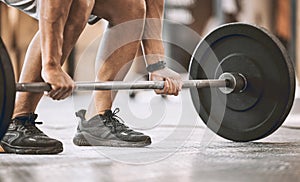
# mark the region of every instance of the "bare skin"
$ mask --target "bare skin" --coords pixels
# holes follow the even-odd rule
[[[147,19],[150,19],[150,22],[146,21],[144,33],[144,38],[143,43],[146,55],[153,55],[151,56],[146,56],[146,60],[147,64],[151,64],[155,63],[160,60],[164,60],[164,56],[165,54],[162,39],[162,23],[156,20],[163,20],[164,8],[164,0],[146,0],[147,12]],[[173,71],[167,68],[154,72],[150,76],[150,80],[157,80],[161,81],[165,80],[165,86],[163,90],[154,90],[158,94],[162,94],[173,95],[177,96],[181,90],[182,86],[182,81],[180,75]],[[149,37],[152,38],[153,39],[149,39]],[[151,19],[155,19],[154,21]]]
[[[48,8],[41,8],[40,19],[40,32],[38,32],[29,47],[25,61],[25,65],[21,73],[20,82],[37,82],[44,81],[51,84],[53,89],[48,95],[55,100],[61,100],[71,95],[74,87],[74,83],[70,77],[62,70],[61,66],[69,55],[77,40],[84,28],[92,11],[97,16],[108,20],[112,26],[116,26],[125,22],[137,19],[152,18],[162,18],[164,0],[112,0],[108,1],[104,0],[68,0],[64,1],[58,0],[47,1],[41,0],[39,2],[41,7],[50,7]],[[141,24],[134,32],[140,39],[123,46],[112,53],[104,62],[97,76],[97,81],[105,81],[114,80],[116,75],[124,65],[133,60],[140,45],[140,41],[145,32],[149,31],[150,28]],[[181,83],[180,76],[167,68],[151,74],[151,80],[165,80],[165,90],[155,92],[172,95],[177,95],[181,87]],[[43,94],[23,93],[18,93],[15,108],[14,117],[23,115],[34,112]],[[105,110],[111,109],[112,104],[115,93],[108,91],[100,91],[95,93],[96,112],[101,115]],[[152,64],[160,60],[164,53],[164,49],[160,40],[147,40],[143,42],[146,54],[162,55],[155,58],[146,59],[148,64]],[[109,35],[106,39],[107,45],[104,39],[104,53],[109,42],[118,41],[112,39]],[[161,27],[158,25],[152,33],[157,34],[161,39]],[[79,11],[81,16],[78,16]]]

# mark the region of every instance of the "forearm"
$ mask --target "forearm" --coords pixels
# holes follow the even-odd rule
[[[143,42],[145,54],[148,55],[146,60],[147,64],[153,64],[159,61],[163,60],[164,54],[164,50],[162,38],[163,21],[164,9],[164,0],[146,0],[147,11],[146,16],[147,20],[146,21],[143,38]]]
[[[67,20],[71,5],[73,0],[40,0],[40,19],[39,24],[41,44],[42,54],[42,65],[43,69],[48,68],[56,68],[61,67],[61,61],[63,46],[63,40],[64,28]]]

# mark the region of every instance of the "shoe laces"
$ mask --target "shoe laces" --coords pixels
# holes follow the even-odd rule
[[[22,126],[19,128],[25,132],[25,133],[30,134],[39,134],[44,133],[36,127],[37,123],[39,125],[44,123],[42,122],[38,122],[36,121],[37,117],[37,115],[35,114],[29,114],[29,115],[22,117],[18,117],[13,120]]]
[[[119,107],[118,109],[117,107],[113,112],[111,111],[107,111],[104,115],[106,118],[105,122],[104,122],[106,126],[112,126],[113,130],[113,132],[119,132],[127,130],[128,128],[124,123],[124,121],[118,116],[117,115],[120,111]]]

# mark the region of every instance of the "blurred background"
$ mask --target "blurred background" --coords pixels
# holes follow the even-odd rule
[[[269,30],[279,37],[288,50],[291,57],[295,63],[298,76],[300,78],[300,55],[296,50],[300,49],[300,36],[296,36],[300,29],[300,11],[297,11],[300,5],[297,0],[205,0],[166,0],[166,5],[165,18],[187,26],[195,31],[201,36],[203,36],[218,26],[224,23],[240,21],[259,25]],[[24,56],[28,45],[38,28],[37,21],[17,10],[0,3],[0,35],[3,38],[13,62],[16,78],[17,79],[23,64]],[[71,76],[76,80],[88,80],[91,78],[80,78],[83,77],[89,77],[88,72],[83,71],[76,71],[76,73],[85,73],[81,75],[74,74],[77,63],[87,46],[91,45],[92,42],[104,32],[107,23],[103,20],[92,26],[87,26],[71,55],[64,67]],[[187,70],[191,55],[175,45],[166,45],[167,56],[177,61]],[[181,37],[184,40],[189,41],[193,44],[197,44],[198,40],[194,40],[186,34],[181,34],[179,30],[174,28],[169,24],[164,27],[164,36],[168,36],[169,39]],[[97,51],[97,42],[94,49],[84,56],[85,61],[92,63],[95,59]],[[143,66],[136,66],[137,71],[143,71]],[[173,63],[169,63],[171,67]]]

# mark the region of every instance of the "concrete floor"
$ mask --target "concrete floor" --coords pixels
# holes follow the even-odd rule
[[[58,155],[31,156],[0,154],[0,182],[26,181],[128,181],[220,181],[225,182],[240,181],[276,181],[300,181],[300,119],[297,113],[300,105],[297,101],[291,114],[283,126],[278,131],[268,138],[251,143],[236,143],[225,140],[210,132],[202,123],[192,105],[188,92],[184,91],[180,97],[170,97],[166,99],[156,96],[150,91],[137,94],[136,99],[129,99],[127,92],[121,92],[114,104],[122,109],[120,115],[129,125],[140,128],[152,137],[153,145],[148,147],[135,149],[129,148],[83,147],[77,147],[72,144],[72,138],[75,132],[77,121],[74,115],[75,110],[86,108],[90,98],[86,95],[77,95],[65,101],[57,103],[45,97],[38,108],[39,120],[44,121],[40,128],[52,137],[59,139],[64,143],[64,152]]]

